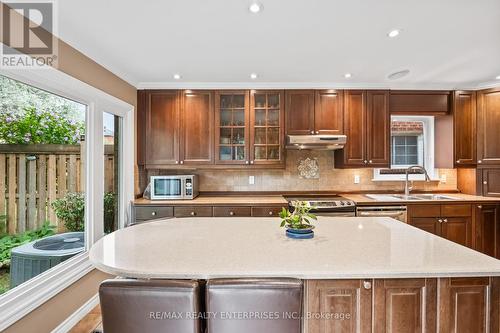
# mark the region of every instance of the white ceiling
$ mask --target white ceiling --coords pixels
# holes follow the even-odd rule
[[[110,70],[137,87],[256,87],[320,87],[407,88],[442,89],[485,87],[500,82],[494,78],[500,74],[500,0],[258,0],[265,8],[260,14],[252,14],[247,10],[251,0],[145,0],[141,1],[119,0],[58,0],[59,36],[64,40]],[[406,77],[393,82],[386,78],[389,73],[408,68],[412,72]],[[401,35],[392,39],[386,36],[391,29],[401,29]],[[174,73],[182,74],[182,79],[177,81],[172,78]],[[249,76],[253,72],[260,76],[252,81]],[[343,78],[346,72],[352,73],[352,79]]]

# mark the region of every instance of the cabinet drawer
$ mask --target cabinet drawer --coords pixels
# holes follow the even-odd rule
[[[441,216],[444,217],[467,217],[472,215],[472,212],[471,205],[442,205],[441,208]]]
[[[408,214],[410,218],[413,217],[440,217],[441,215],[441,209],[440,205],[410,205],[412,206],[408,206]]]
[[[178,207],[174,207],[174,216],[177,217],[212,217],[213,215],[213,208],[210,206],[203,206],[199,207],[195,206],[182,206]]]
[[[282,209],[282,207],[252,207],[252,216],[257,217],[275,217],[279,216],[279,213]]]
[[[214,216],[219,217],[241,216],[251,216],[251,207],[242,207],[232,206],[234,207],[228,206],[223,206],[221,207],[214,207]]]
[[[134,206],[135,216],[135,220],[146,220],[163,218],[168,217],[173,217],[173,207],[151,206]]]

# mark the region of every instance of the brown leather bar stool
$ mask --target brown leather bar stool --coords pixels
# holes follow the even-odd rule
[[[110,279],[102,282],[99,289],[99,294],[102,314],[103,332],[109,333],[201,333],[201,324],[199,318],[200,307],[199,286],[198,281],[180,280],[145,280],[123,279]]]
[[[301,332],[302,290],[302,281],[294,279],[214,279],[208,281],[206,287],[206,312],[208,333],[288,333],[297,333]]]

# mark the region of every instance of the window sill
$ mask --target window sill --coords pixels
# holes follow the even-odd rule
[[[89,260],[88,250],[43,273],[9,291],[0,297],[0,331],[4,330],[11,325],[25,316],[91,271],[93,267]]]

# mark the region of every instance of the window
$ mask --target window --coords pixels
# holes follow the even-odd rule
[[[388,169],[374,169],[374,180],[395,180],[399,181],[405,179],[405,171],[409,166],[418,165],[424,167],[431,178],[437,178],[437,172],[434,168],[434,117],[430,116],[391,116],[391,167]],[[424,176],[420,174],[410,174],[410,179],[415,180],[424,180]]]
[[[5,178],[0,183],[0,228],[2,233],[10,232],[18,234],[37,227],[43,216],[47,217],[56,237],[74,230],[85,235],[80,240],[77,236],[69,238],[70,242],[79,243],[80,247],[77,252],[49,269],[34,275],[13,288],[5,279],[6,274],[0,274],[0,283],[8,284],[10,289],[0,295],[0,332],[92,270],[88,257],[88,251],[91,245],[107,232],[123,227],[130,215],[128,206],[134,195],[134,151],[133,147],[134,129],[134,110],[133,106],[92,87],[53,68],[22,70],[24,71],[0,69],[0,79],[12,84],[6,89],[0,84],[0,116],[8,117],[5,110],[22,110],[15,116],[17,121],[26,121],[30,126],[20,126],[17,131],[25,130],[15,143],[33,146],[11,158],[13,154],[0,150],[0,172]],[[71,214],[58,215],[52,203],[61,199],[78,212],[77,218]],[[107,181],[111,183],[112,200],[110,208],[114,215],[111,219],[106,219],[105,198]],[[37,129],[35,125],[42,122],[47,103],[44,99],[51,99],[55,108],[50,109],[46,117],[53,117],[54,124],[47,124],[44,119],[44,129]],[[10,179],[17,181],[14,195],[4,185],[10,171]],[[26,111],[22,103],[15,107],[18,100],[27,100],[34,103],[34,110]],[[105,163],[107,136],[113,143],[109,145],[111,163]],[[106,112],[114,125],[106,131]],[[27,95],[14,93],[18,88],[24,88]],[[43,238],[40,247],[50,247]],[[0,145],[0,149],[10,142],[5,140]],[[13,102],[5,104],[8,94]],[[11,248],[1,254],[11,254]],[[12,127],[4,130],[7,136]],[[4,196],[12,201],[2,201]],[[48,236],[42,232],[36,236]],[[14,216],[15,223],[9,223]],[[107,167],[113,172],[105,172]],[[65,207],[61,212],[69,212]]]

